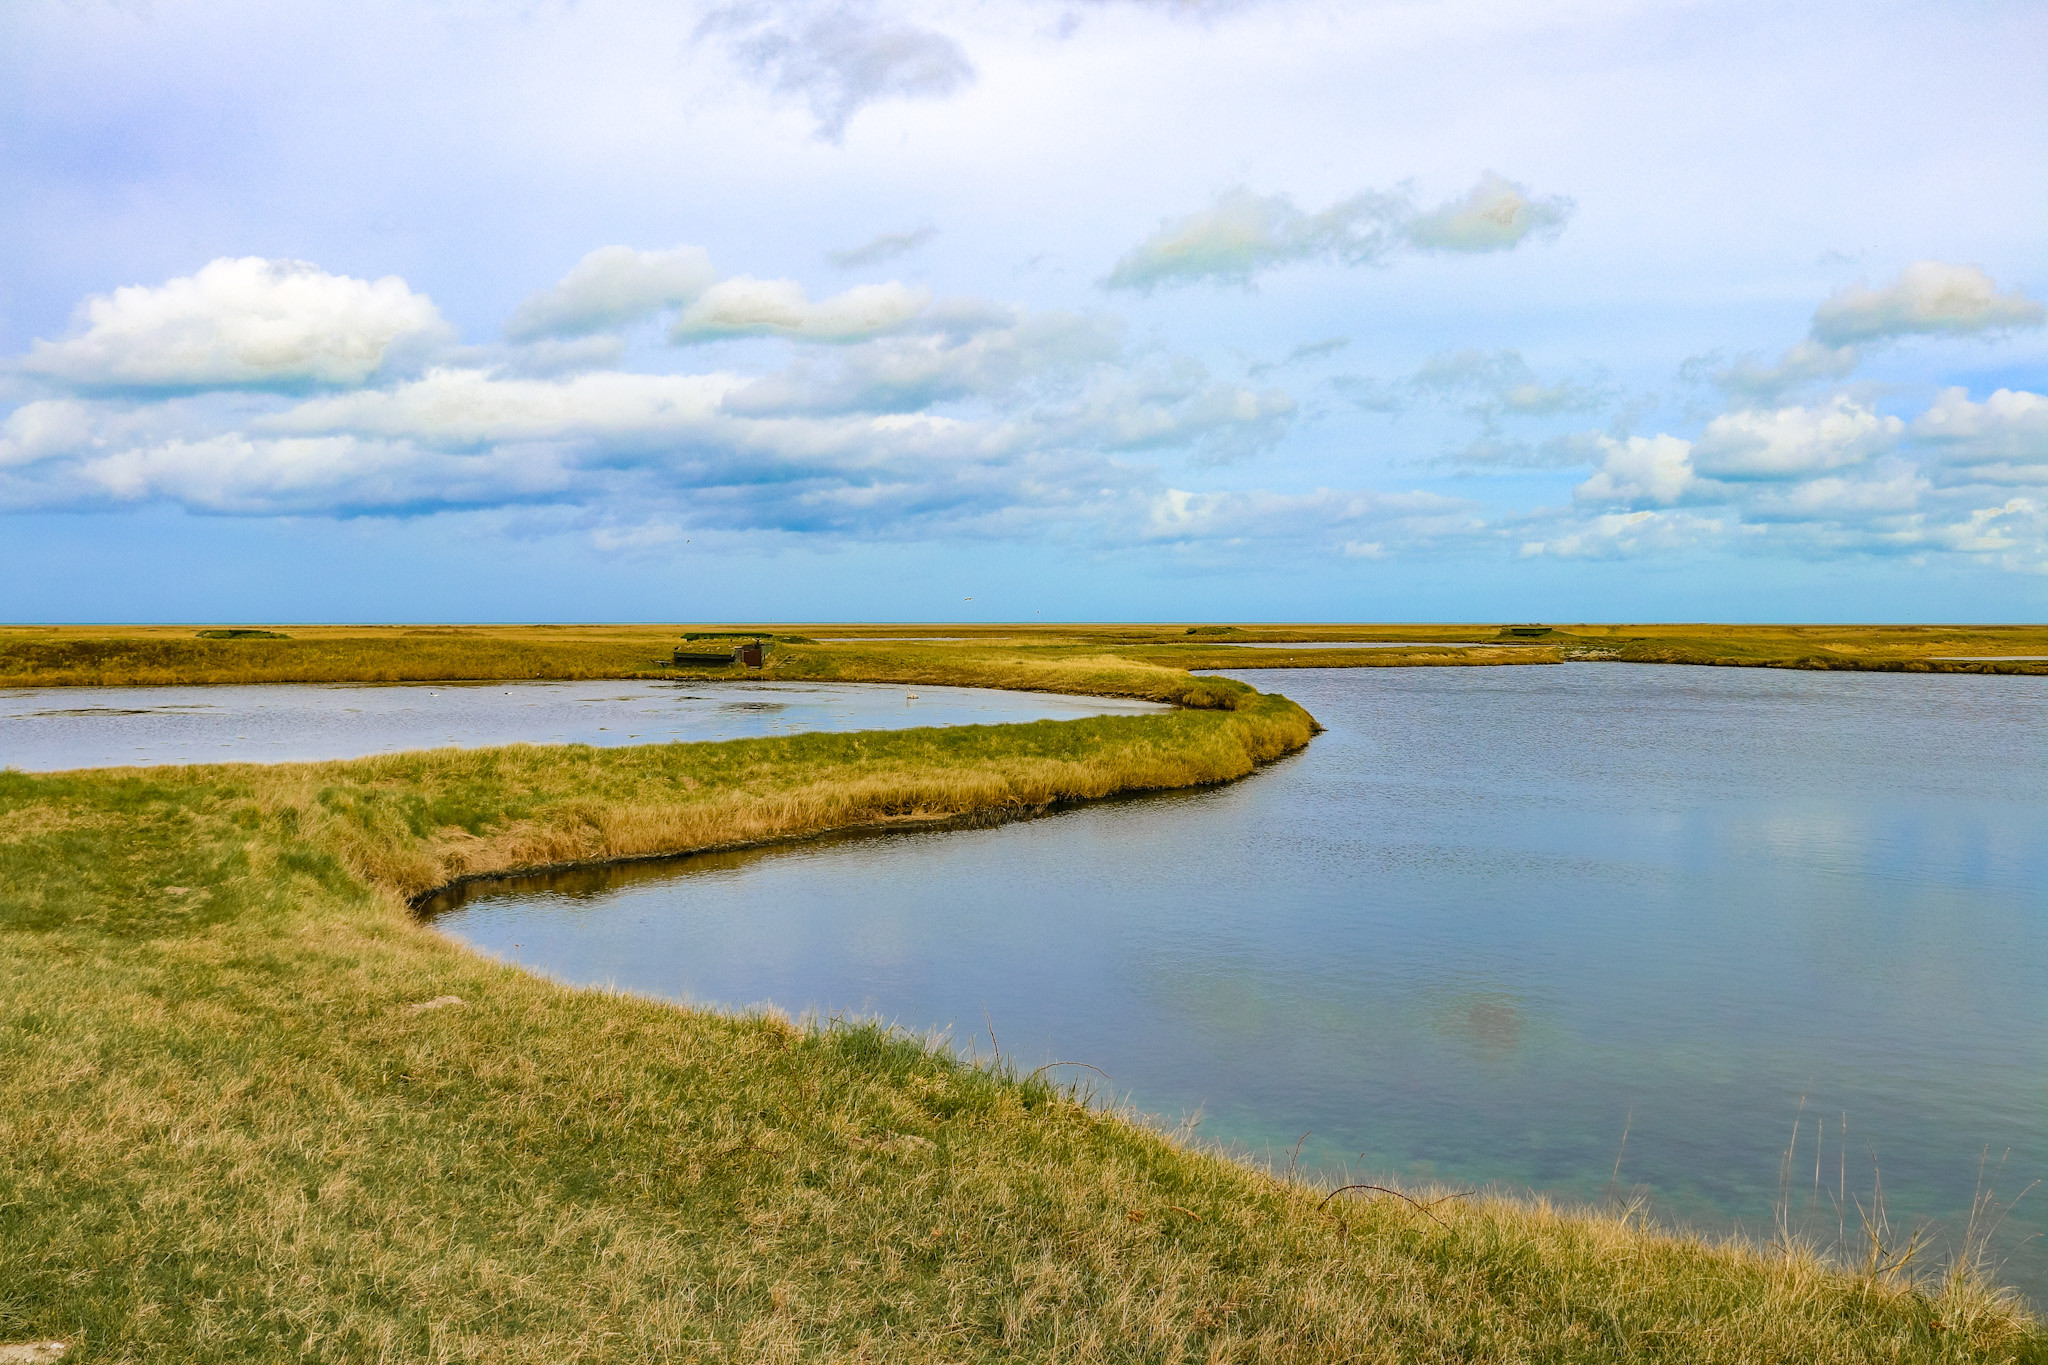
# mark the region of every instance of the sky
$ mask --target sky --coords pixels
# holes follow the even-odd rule
[[[2036,1],[1464,0],[789,0],[697,5],[669,0],[12,0],[0,10],[0,621],[2048,620],[2048,9]]]

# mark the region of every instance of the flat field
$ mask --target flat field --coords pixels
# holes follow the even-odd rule
[[[672,674],[664,663],[685,632],[709,636],[700,647],[716,648],[719,634],[763,633],[781,637],[770,653],[769,677],[971,683],[983,674],[1011,679],[988,685],[1026,686],[1033,666],[1060,672],[1093,657],[1108,678],[1121,663],[1144,662],[1176,668],[1455,666],[1558,663],[1567,660],[1897,671],[2048,673],[2048,626],[1936,626],[1545,625],[1519,637],[1500,624],[1413,624],[885,625],[723,623],[719,624],[352,626],[282,624],[259,628],[288,638],[203,638],[207,626],[0,626],[0,686],[640,677]]]
[[[871,1026],[725,1015],[555,984],[457,948],[412,913],[418,895],[467,875],[787,838],[849,825],[1023,815],[1061,801],[1232,779],[1311,740],[1313,719],[1287,700],[1182,671],[1191,661],[1288,652],[1227,649],[1158,628],[775,647],[771,676],[965,683],[1147,697],[1183,706],[1158,716],[611,749],[570,746],[435,751],[342,762],[0,775],[0,1343],[64,1339],[76,1361],[996,1361],[2048,1361],[2042,1327],[1968,1265],[1923,1269],[1882,1238],[1867,1266],[1828,1266],[1801,1247],[1720,1244],[1644,1226],[1625,1211],[1566,1211],[1509,1198],[1321,1188],[1196,1150],[1045,1078],[979,1066]],[[191,631],[49,632],[37,654],[8,639],[9,681],[100,682],[607,676],[658,672],[674,628],[452,629],[451,633],[283,628],[293,639],[196,640]],[[1568,652],[1547,642],[1444,654],[1533,664]],[[1346,664],[1405,651],[1351,650]]]

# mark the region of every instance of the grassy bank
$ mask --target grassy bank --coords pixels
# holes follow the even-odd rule
[[[457,949],[410,914],[407,899],[461,875],[739,843],[856,824],[1030,810],[1059,800],[1231,779],[1308,741],[1313,721],[1286,700],[1078,648],[1063,666],[982,646],[971,680],[1177,699],[1191,708],[1160,716],[618,749],[527,747],[274,766],[235,765],[0,777],[0,1312],[0,1340],[68,1339],[76,1361],[1273,1360],[2048,1361],[2048,1337],[1967,1276],[1923,1288],[1831,1270],[1805,1255],[1712,1246],[1624,1221],[1487,1198],[1419,1207],[1368,1191],[1326,1194],[1188,1150],[1031,1077],[993,1075],[868,1028],[806,1029],[557,986]]]
[[[2048,674],[2048,660],[2008,657],[2048,654],[2048,626],[1910,626],[1556,625],[1537,637],[1507,638],[1498,625],[1145,625],[867,626],[774,624],[759,629],[816,641],[774,645],[764,677],[909,682],[991,678],[989,685],[1031,686],[1031,675],[1065,676],[1093,661],[1097,674],[1112,682],[1132,663],[1148,663],[1164,669],[1536,665],[1578,660],[1878,671]],[[217,683],[543,679],[676,676],[663,665],[683,631],[745,629],[741,626],[490,626],[418,627],[282,626],[278,638],[207,638],[200,627],[0,627],[0,687]],[[1322,648],[1367,641],[1395,648]]]

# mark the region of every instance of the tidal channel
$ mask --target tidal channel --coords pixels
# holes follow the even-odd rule
[[[1862,674],[1587,663],[1537,667],[1254,671],[1245,680],[1296,698],[1329,729],[1305,751],[1225,788],[1105,802],[999,828],[824,839],[780,848],[481,885],[438,916],[440,928],[479,949],[568,982],[603,984],[694,1003],[880,1018],[1028,1068],[1056,1062],[1171,1126],[1198,1118],[1197,1137],[1332,1175],[1537,1191],[1599,1204],[1646,1196],[1653,1217],[1768,1236],[1780,1217],[1819,1243],[1854,1242],[1879,1190],[1895,1230],[1935,1220],[1937,1248],[1961,1243],[1978,1180],[2001,1201],[2048,1174],[2048,686],[2028,677]],[[2048,1197],[2036,1189],[2009,1214],[1992,1245],[2006,1281],[2043,1303]]]
[[[233,762],[316,761],[440,747],[472,748],[515,743],[620,745],[721,740],[812,731],[846,731],[1057,720],[1166,711],[1165,705],[1143,701],[954,687],[835,684],[599,680],[412,684],[308,684],[0,689],[0,766],[36,772],[112,766]]]

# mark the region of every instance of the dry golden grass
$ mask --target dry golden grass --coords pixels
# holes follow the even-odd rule
[[[2048,1361],[2048,1337],[2012,1303],[1966,1273],[1925,1285],[1831,1269],[1807,1253],[1712,1245],[1611,1218],[1498,1199],[1451,1201],[1424,1212],[1397,1198],[1339,1197],[1191,1150],[1036,1078],[999,1075],[871,1027],[805,1028],[556,985],[456,948],[406,910],[408,895],[469,872],[789,836],[841,824],[1010,811],[1137,786],[1224,780],[1307,740],[1313,723],[1296,706],[1231,683],[1084,658],[1065,673],[1017,660],[1018,678],[1200,702],[1173,715],[628,749],[512,747],[327,763],[0,776],[0,1341],[63,1338],[80,1361],[1288,1361]]]
[[[2048,661],[1945,659],[1944,655],[2048,655],[2048,626],[1561,625],[1533,642],[1504,643],[1498,625],[1147,625],[860,626],[775,624],[757,628],[785,636],[842,637],[836,642],[774,646],[766,675],[882,681],[925,681],[981,675],[1016,679],[989,685],[1024,686],[1032,669],[1050,674],[1092,658],[1106,677],[1132,663],[1187,668],[1478,666],[1557,663],[1569,659],[1896,671],[2048,673]],[[200,639],[197,627],[0,627],[0,686],[359,681],[449,681],[469,679],[672,676],[662,665],[683,632],[748,628],[729,625],[281,627],[288,639]],[[1395,642],[1401,649],[1317,649],[1316,643]],[[1255,642],[1297,644],[1285,650],[1242,648]],[[1490,644],[1484,649],[1444,649],[1454,642]]]

